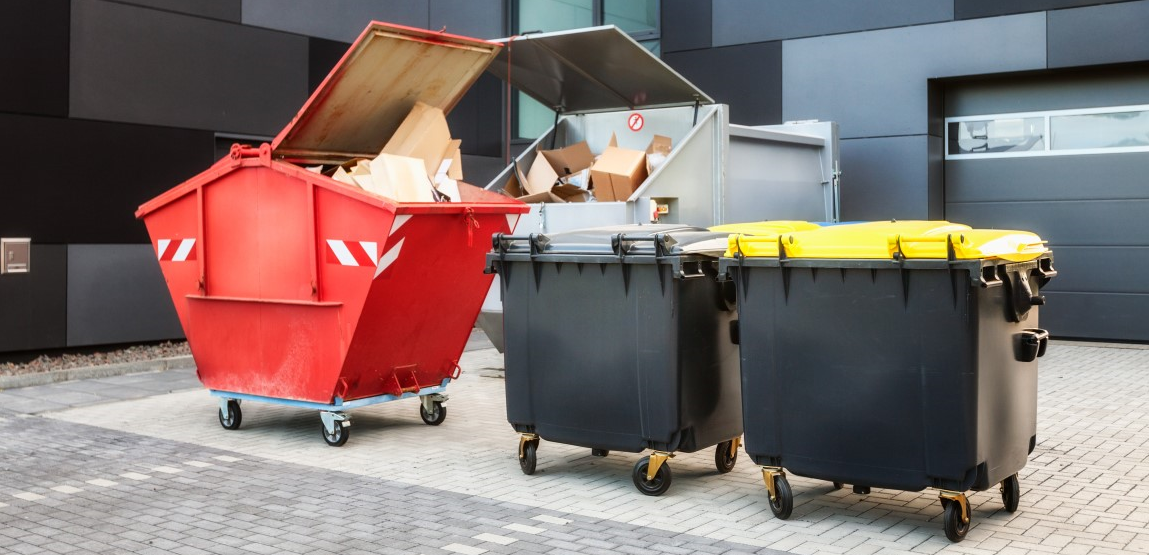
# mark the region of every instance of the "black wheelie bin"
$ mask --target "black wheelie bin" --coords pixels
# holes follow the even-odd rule
[[[671,485],[671,470],[666,461],[675,452],[695,452],[715,445],[715,464],[720,473],[734,468],[742,432],[737,348],[728,331],[735,316],[733,287],[717,281],[718,260],[729,234],[666,224],[599,227],[549,235],[509,236],[497,234],[487,258],[489,270],[500,274],[504,317],[507,416],[514,429],[521,434],[518,456],[523,473],[534,474],[539,439],[590,448],[599,457],[612,450],[636,453],[649,449],[654,453],[637,461],[632,473],[634,485],[645,495],[662,495]],[[708,255],[692,253],[692,246],[718,241],[718,252]]]
[[[1017,475],[1036,443],[1037,357],[1044,354],[1049,334],[1038,327],[1038,306],[1045,302],[1039,291],[1055,274],[1051,254],[1035,234],[1020,231],[978,230],[940,220],[849,224],[763,237],[731,235],[719,271],[734,283],[737,293],[746,452],[762,469],[774,515],[789,518],[794,500],[783,468],[796,475],[854,485],[855,493],[868,493],[870,486],[918,492],[928,487],[940,490],[945,532],[950,541],[961,541],[971,525],[966,490],[983,491],[998,483],[1006,510],[1016,511],[1020,495]]]

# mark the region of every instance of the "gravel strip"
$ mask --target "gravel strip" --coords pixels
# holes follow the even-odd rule
[[[74,354],[70,353],[50,355],[45,354],[29,362],[20,363],[6,362],[0,363],[0,376],[10,376],[41,373],[65,369],[94,367],[108,365],[157,360],[191,355],[186,341],[177,341],[143,345],[136,345],[90,353]]]

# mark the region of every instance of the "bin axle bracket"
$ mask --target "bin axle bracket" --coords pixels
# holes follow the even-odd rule
[[[740,436],[731,440],[729,454],[731,458],[736,458],[739,447],[740,447],[742,438]]]
[[[958,503],[961,509],[962,519],[963,523],[968,524],[970,521],[970,512],[968,500],[964,493],[946,490],[939,490],[939,499]]]
[[[441,403],[445,402],[449,399],[448,395],[435,393],[437,394],[424,395],[420,396],[420,400],[424,409],[428,413],[432,413],[435,409],[434,405],[436,402]]]
[[[538,441],[539,437],[537,434],[528,433],[524,433],[520,435],[519,449],[518,454],[520,459],[524,458],[525,447],[527,443],[534,441]]]
[[[344,413],[338,412],[320,411],[320,417],[323,425],[328,434],[334,434],[337,425],[344,427],[350,426],[350,419],[348,415]]]
[[[238,405],[242,403],[242,400],[238,399],[231,399],[224,397],[220,397],[219,403],[220,409],[222,415],[225,420],[231,418],[230,413],[229,406],[229,402],[234,401]]]
[[[769,499],[774,503],[777,499],[777,495],[775,477],[786,477],[783,468],[779,467],[761,466],[763,478],[769,495]]]
[[[674,457],[673,453],[659,451],[655,451],[650,455],[646,475],[646,479],[648,482],[654,480],[662,466],[666,463],[668,459]]]

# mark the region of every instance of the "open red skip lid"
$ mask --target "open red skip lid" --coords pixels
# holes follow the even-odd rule
[[[272,144],[273,156],[309,162],[340,162],[359,157],[371,158],[377,156],[418,100],[449,113],[503,46],[493,42],[372,21],[290,123],[281,131]]]

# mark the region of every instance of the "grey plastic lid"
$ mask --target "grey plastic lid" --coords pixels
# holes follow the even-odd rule
[[[672,224],[652,224],[648,225],[622,225],[588,228],[540,236],[537,240],[537,247],[542,255],[555,254],[574,255],[617,256],[621,251],[630,256],[654,256],[659,253],[654,240],[662,239],[661,252],[670,255],[690,254],[692,245],[715,240],[725,241],[729,233],[711,232],[704,228]],[[511,250],[525,250],[531,248],[524,240],[521,245],[517,244]]]
[[[584,113],[633,109],[712,104],[714,100],[683,77],[614,25],[506,38],[493,41],[506,45],[487,69],[543,104],[562,113]]]

